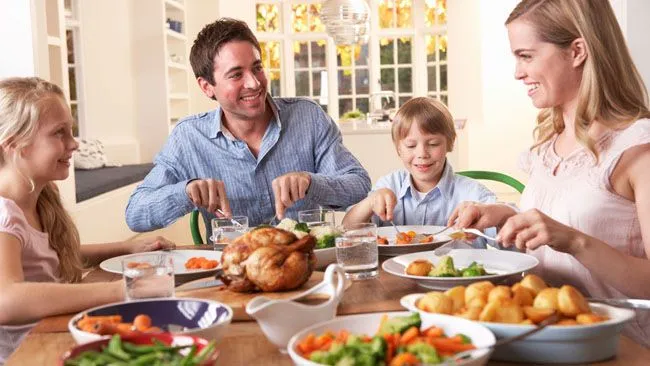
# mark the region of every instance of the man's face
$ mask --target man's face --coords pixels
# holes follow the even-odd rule
[[[262,65],[260,53],[249,41],[231,41],[222,46],[215,56],[213,73],[214,85],[210,84],[207,80],[199,77],[199,84],[204,93],[210,98],[214,97],[220,104],[227,119],[246,120],[256,120],[262,118],[265,114],[265,104],[267,89],[267,79]]]

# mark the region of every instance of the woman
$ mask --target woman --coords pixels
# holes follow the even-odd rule
[[[450,223],[458,219],[457,226],[483,229],[493,226],[500,227],[498,239],[505,245],[527,250],[540,260],[539,273],[553,285],[571,284],[594,297],[650,298],[650,262],[647,255],[650,251],[650,126],[647,92],[633,62],[609,2],[605,0],[524,0],[517,5],[506,22],[512,51],[516,58],[516,78],[528,86],[528,94],[535,106],[541,109],[535,133],[536,143],[523,157],[521,166],[531,175],[521,200],[521,214],[504,205],[487,205],[467,202],[460,205],[451,216]],[[639,343],[650,346],[650,314],[638,313],[625,332]]]

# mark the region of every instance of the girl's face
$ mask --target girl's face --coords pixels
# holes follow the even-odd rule
[[[532,25],[522,20],[515,20],[507,26],[511,49],[516,58],[515,79],[523,81],[534,106],[538,108],[563,107],[573,102],[577,97],[582,75],[582,67],[576,67],[571,48],[564,50],[553,44],[541,41]]]
[[[398,142],[398,153],[404,165],[411,175],[413,184],[418,191],[423,192],[427,192],[436,186],[442,174],[445,164],[447,149],[447,139],[441,134],[432,134],[422,131],[416,123],[412,123],[407,135],[403,139]]]
[[[73,118],[67,105],[60,97],[51,97],[45,102],[46,106],[38,122],[38,128],[32,142],[21,151],[22,159],[21,167],[26,175],[32,178],[37,185],[46,183],[53,180],[65,180],[68,176],[72,153],[79,147],[72,134]]]

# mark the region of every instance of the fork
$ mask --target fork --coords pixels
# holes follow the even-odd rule
[[[392,219],[391,221],[390,219],[390,222],[397,233],[398,235],[402,233],[398,228]]]
[[[238,227],[241,229],[247,229],[242,224],[230,217],[230,221],[233,225]],[[223,211],[221,209],[217,208],[216,210],[217,212],[225,217],[227,217]]]
[[[488,235],[485,234],[481,231],[476,229],[470,228],[466,228],[468,229],[462,229],[458,231],[464,233],[469,233],[492,241],[497,242],[497,239]]]

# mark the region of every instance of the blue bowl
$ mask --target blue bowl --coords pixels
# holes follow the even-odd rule
[[[137,315],[145,314],[152,318],[152,325],[165,330],[169,330],[174,334],[190,335],[212,340],[219,340],[232,320],[233,312],[229,306],[219,302],[208,300],[188,298],[157,298],[155,299],[146,299],[109,304],[86,310],[74,316],[68,323],[68,328],[77,342],[81,344],[100,339],[101,335],[84,331],[78,328],[76,324],[86,313],[90,316],[121,315],[123,322],[132,322]]]

